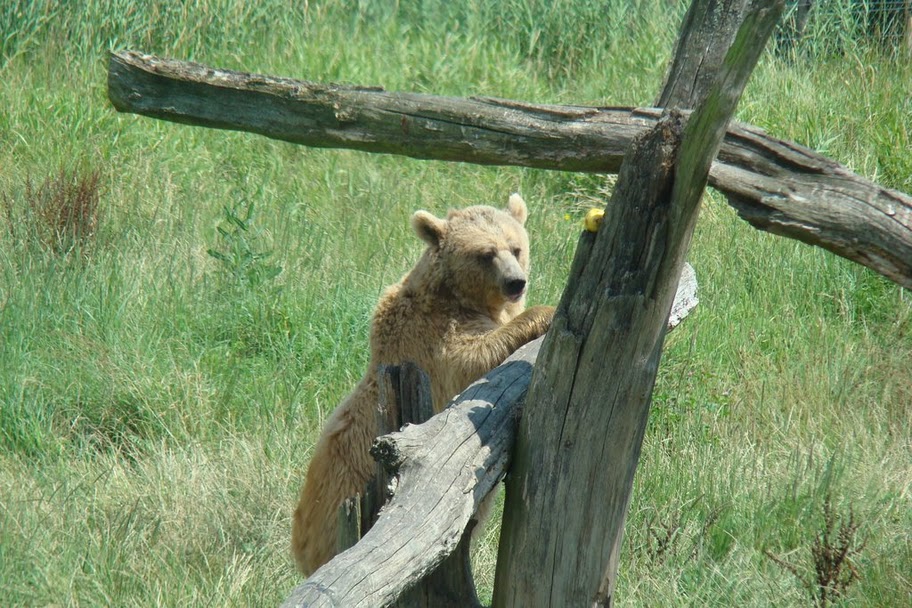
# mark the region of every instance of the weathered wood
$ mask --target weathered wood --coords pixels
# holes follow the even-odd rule
[[[410,361],[398,366],[398,372],[395,378],[397,385],[396,393],[401,415],[400,424],[388,432],[398,431],[404,424],[420,424],[426,422],[434,415],[430,382],[429,376],[419,367]]]
[[[683,321],[698,304],[697,289],[698,285],[696,275],[693,268],[690,264],[685,263],[677,286],[675,298],[668,320],[667,327],[669,331],[673,329]]]
[[[693,80],[713,86],[691,91],[672,91],[662,97],[679,100],[699,96],[703,99],[690,117],[668,110],[651,131],[636,140],[625,161],[597,238],[582,235],[570,278],[538,360],[520,425],[509,477],[494,591],[494,606],[612,606],[624,522],[645,428],[669,310],[696,220],[697,211],[710,166],[742,90],[783,7],[783,2],[746,3],[745,19],[736,36],[717,36],[709,45],[725,45],[723,62],[710,65],[699,54],[688,57],[700,65]],[[693,2],[703,22],[686,21],[688,27],[709,28],[707,3]],[[682,80],[670,79],[670,88],[683,87]],[[720,55],[717,48],[705,52],[707,58]]]
[[[215,69],[189,62],[167,60],[134,52],[113,53],[109,63],[108,94],[116,109],[176,122],[252,132],[274,138],[317,147],[338,147],[432,159],[589,172],[616,172],[632,139],[655,125],[661,110],[542,105],[487,98],[462,99],[407,93],[390,93],[378,88],[323,84]],[[734,124],[730,129],[711,171],[709,184],[725,194],[741,215],[755,227],[820,246],[866,266],[905,287],[912,288],[912,196],[878,186],[808,148],[772,137],[755,127]],[[687,76],[672,69],[668,79],[685,83]]]
[[[463,392],[452,407],[423,424],[406,426],[402,431],[379,439],[372,451],[385,466],[399,473],[396,493],[375,524],[357,544],[319,569],[305,582],[294,590],[283,606],[309,606],[383,607],[394,603],[403,592],[432,571],[457,546],[478,506],[502,476],[513,433],[515,404],[524,394],[540,341],[521,348],[502,365]]]
[[[361,536],[361,517],[362,509],[359,497],[353,497],[346,500],[340,506],[338,512],[338,520],[336,546],[337,552],[342,552],[355,545]]]
[[[691,4],[684,18],[662,89],[656,100],[655,107],[686,109],[694,108],[712,85],[717,71],[704,69],[703,65],[718,66],[722,64],[738,30],[746,14],[747,4],[743,2],[727,2],[716,0],[704,2],[695,2]]]
[[[461,394],[448,409],[425,424],[408,426],[401,432],[380,437],[374,451],[388,470],[399,471],[397,491],[362,544],[337,556],[292,592],[282,607],[325,606],[386,606],[402,598],[402,594],[445,559],[467,559],[469,526],[480,502],[505,474],[519,416],[519,407],[529,385],[532,367],[542,342],[541,337],[520,349],[503,364]],[[693,269],[686,265],[668,321],[670,331],[697,306],[697,285]],[[460,601],[449,604],[440,597],[457,597],[450,590],[463,587],[464,581],[437,582],[441,592],[422,606],[472,606],[471,602]],[[459,569],[443,570],[446,577],[460,577]]]
[[[413,586],[405,590],[393,606],[404,608],[480,608],[470,564],[470,533],[473,526],[470,520],[455,550],[443,559],[440,564]],[[378,371],[381,399],[378,415],[378,433],[385,435],[399,431],[405,425],[420,425],[434,416],[430,380],[426,373],[412,362],[405,362],[398,366],[383,366]],[[377,492],[388,492],[394,478],[396,471],[383,466],[378,461],[377,482]],[[383,500],[377,500],[381,506],[387,502],[387,495],[382,495]],[[371,525],[377,520],[375,515]]]
[[[379,407],[375,411],[378,432],[382,435],[396,432],[406,424],[421,424],[434,416],[429,377],[411,361],[398,366],[381,366],[377,374],[380,397]],[[481,607],[475,590],[470,561],[470,533],[467,531],[453,553],[448,556],[430,573],[403,593],[391,606],[405,608],[464,608]],[[362,496],[348,499],[339,507],[337,553],[341,553],[354,546],[374,524],[381,509],[393,494],[393,472],[377,463],[376,473],[366,486]]]

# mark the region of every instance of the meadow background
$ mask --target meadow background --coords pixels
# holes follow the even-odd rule
[[[368,322],[377,296],[415,262],[422,247],[407,225],[412,211],[502,202],[519,190],[530,204],[533,269],[530,304],[558,302],[586,209],[604,202],[610,182],[599,176],[421,161],[337,150],[310,149],[251,135],[183,126],[114,112],[106,97],[107,52],[127,48],[229,68],[320,81],[337,81],[448,95],[489,95],[546,103],[648,105],[659,90],[685,2],[562,0],[247,2],[242,0],[69,2],[7,0],[0,9],[0,604],[11,606],[275,606],[298,581],[288,550],[290,516],[320,424],[365,370]],[[831,542],[843,528],[858,577],[838,603],[854,606],[901,606],[912,598],[912,294],[852,263],[804,244],[757,232],[741,221],[716,193],[707,193],[690,256],[700,281],[700,307],[667,341],[626,531],[618,593],[620,606],[812,606],[813,545],[831,522]],[[845,4],[830,1],[802,41],[764,56],[740,104],[737,118],[812,147],[885,185],[912,193],[912,69],[909,58],[870,40]],[[491,593],[496,525],[475,553],[481,594]]]

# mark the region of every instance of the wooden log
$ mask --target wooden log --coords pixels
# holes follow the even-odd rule
[[[362,514],[362,507],[360,497],[356,496],[345,500],[339,508],[338,513],[338,520],[336,546],[337,552],[342,552],[355,545],[361,536]]]
[[[453,552],[445,557],[436,567],[414,585],[405,590],[393,606],[400,608],[480,608],[470,564],[470,550],[471,530],[475,525],[471,519],[462,533],[462,537]],[[430,380],[426,373],[414,363],[406,362],[398,366],[383,366],[378,371],[381,399],[378,415],[378,430],[381,435],[386,435],[399,431],[404,425],[421,425],[434,416]],[[389,488],[398,485],[398,479],[393,483],[397,470],[384,466],[378,460],[376,504],[383,506],[387,501]],[[374,513],[371,525],[377,520]]]
[[[676,289],[675,299],[668,319],[667,326],[668,331],[672,330],[680,324],[693,310],[698,305],[697,289],[698,285],[696,275],[693,268],[689,263],[685,263]]]
[[[224,70],[127,51],[113,54],[109,61],[108,95],[116,109],[181,123],[245,131],[300,144],[398,154],[418,158],[587,172],[616,172],[632,139],[655,125],[660,109],[540,105],[490,98],[463,99],[407,93],[391,93],[375,87],[324,84]],[[907,288],[912,288],[912,197],[871,182],[806,147],[772,137],[753,126],[732,124],[708,179],[754,227],[820,246],[868,267]],[[676,82],[687,81],[683,73]]]
[[[625,161],[600,230],[594,239],[584,235],[577,249],[570,278],[539,357],[520,424],[509,478],[494,591],[494,606],[612,606],[623,530],[665,334],[664,327],[696,220],[698,206],[712,162],[743,88],[783,7],[783,2],[735,0],[724,5],[740,5],[744,18],[736,36],[716,36],[705,51],[686,56],[699,67],[696,82],[713,83],[708,89],[671,90],[665,97],[675,100],[703,99],[689,117],[673,110],[666,112],[652,130],[636,140]],[[702,16],[688,21],[681,38],[700,39],[686,28],[712,29],[717,26],[711,1],[695,1],[689,10]],[[724,62],[711,63],[703,58],[720,55],[716,45],[723,45]],[[673,89],[691,81],[669,79]]]
[[[708,1],[692,3],[684,18],[662,89],[654,105],[661,108],[675,108],[682,110],[694,108],[714,83],[714,79],[718,74],[717,69],[705,69],[704,65],[721,66],[724,61],[745,14],[745,2]]]
[[[334,558],[291,592],[282,607],[363,606],[375,607],[392,605],[450,555],[466,555],[468,540],[467,529],[480,503],[505,474],[523,399],[530,382],[532,367],[542,343],[542,337],[517,350],[507,361],[460,394],[450,407],[424,424],[408,426],[401,431],[380,438],[373,451],[387,469],[398,472],[397,491],[372,528],[356,546]],[[692,268],[687,265],[667,324],[671,331],[697,306],[697,282]],[[472,602],[440,600],[452,589],[461,587],[465,582],[452,581],[439,584],[442,593],[422,606],[468,606]],[[460,577],[459,569],[448,569],[441,576]]]
[[[524,394],[540,341],[520,349],[502,365],[462,393],[454,406],[423,424],[406,426],[402,431],[379,439],[372,451],[385,466],[398,472],[397,490],[391,502],[383,509],[377,522],[357,544],[319,569],[289,596],[283,607],[362,606],[371,608],[391,605],[408,589],[432,571],[457,547],[470,520],[481,502],[500,480],[513,436],[515,406]]]

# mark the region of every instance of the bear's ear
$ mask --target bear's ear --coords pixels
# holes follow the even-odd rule
[[[517,193],[513,193],[509,198],[507,208],[507,212],[522,225],[524,225],[528,215],[528,212],[526,204],[523,198]]]
[[[446,232],[447,224],[446,220],[441,219],[424,210],[419,210],[414,213],[411,220],[412,226],[416,233],[420,238],[431,246],[438,247]]]

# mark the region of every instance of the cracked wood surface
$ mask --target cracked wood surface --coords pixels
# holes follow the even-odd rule
[[[632,139],[652,127],[661,113],[660,109],[545,105],[482,97],[464,99],[411,93],[391,93],[377,87],[324,84],[217,69],[190,62],[168,60],[127,50],[110,56],[108,94],[116,109],[181,123],[252,132],[272,138],[310,146],[346,148],[420,158],[586,172],[617,172]],[[877,185],[808,148],[776,138],[751,125],[732,123],[710,170],[709,184],[724,194],[740,215],[756,228],[819,246],[866,266],[906,288],[912,288],[912,196]]]
[[[420,425],[408,425],[399,432],[378,438],[371,453],[386,467],[397,472],[398,481],[393,499],[381,510],[378,520],[356,545],[335,557],[293,590],[282,608],[306,607],[367,607],[388,606],[397,600],[403,592],[434,570],[458,545],[465,529],[481,502],[503,476],[515,432],[516,406],[525,394],[540,344],[539,340],[521,348],[503,364],[465,390],[451,407]]]
[[[407,426],[399,432],[380,437],[372,451],[383,466],[397,476],[396,490],[389,504],[383,508],[377,521],[357,545],[338,555],[292,591],[282,606],[286,608],[345,606],[382,606],[392,604],[412,585],[434,570],[458,545],[461,536],[480,503],[506,472],[523,401],[543,338],[539,338],[519,349],[500,366],[460,394],[448,409],[423,424]],[[667,324],[669,331],[679,325],[698,305],[696,277],[692,267],[685,265]],[[443,608],[452,605],[466,606],[466,602],[450,604],[437,600]]]
[[[669,78],[663,96],[684,107],[697,106],[688,116],[674,109],[664,111],[656,126],[635,140],[623,164],[597,238],[580,240],[567,285],[541,349],[517,435],[506,494],[493,598],[497,608],[535,606],[589,606],[600,608],[613,606],[623,530],[665,336],[664,325],[692,236],[709,170],[741,93],[782,10],[783,0],[695,0],[687,12],[678,51],[687,60],[671,70],[694,76]],[[719,15],[731,11],[727,33],[719,32]]]

